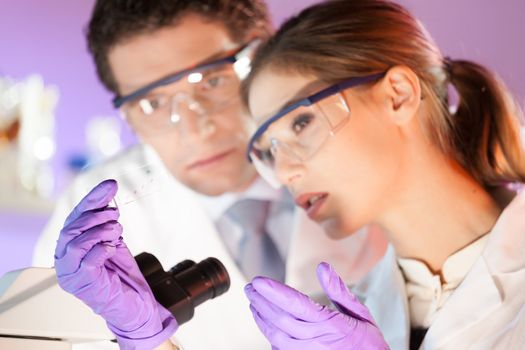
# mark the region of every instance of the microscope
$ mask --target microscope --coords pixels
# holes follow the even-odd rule
[[[0,349],[18,350],[27,349],[54,350],[87,349],[94,344],[101,348],[115,341],[114,336],[108,329],[104,320],[79,300],[63,290],[58,286],[54,268],[27,268],[6,273],[0,280]],[[182,261],[168,271],[164,271],[160,263],[152,254],[142,253],[134,257],[157,301],[174,315],[179,325],[188,321],[193,317],[195,308],[204,302],[223,294],[229,289],[230,283],[229,275],[222,263],[217,258],[208,258],[198,263],[188,260]]]

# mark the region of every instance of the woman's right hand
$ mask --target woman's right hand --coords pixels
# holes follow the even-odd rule
[[[119,212],[117,208],[107,207],[117,192],[117,183],[113,180],[106,180],[95,187],[73,210],[66,220],[58,238],[55,254],[55,268],[59,285],[65,290],[80,299],[96,313],[101,315],[106,321],[110,330],[116,335],[119,345],[123,349],[151,349],[161,344],[175,332],[178,326],[174,316],[156,301],[133,256],[122,239],[122,227],[118,222]]]
[[[337,308],[337,310],[318,304],[302,293],[277,281],[264,277],[256,277],[245,289],[255,321],[274,349],[291,350],[318,350],[322,349],[341,350],[385,350],[389,348],[368,310],[348,289],[342,280],[328,263],[321,263],[318,267],[317,272],[320,283],[327,296]]]

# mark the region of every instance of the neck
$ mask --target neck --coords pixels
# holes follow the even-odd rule
[[[234,190],[231,192],[237,193],[241,193],[247,190],[253,185],[258,178],[258,174],[257,174],[254,169],[246,178],[247,179],[243,182]]]
[[[387,210],[384,210],[379,222],[388,233],[390,239],[400,257],[417,259],[425,263],[434,272],[439,272],[448,257],[490,231],[498,217],[501,210],[487,191],[456,163],[444,157],[440,151],[434,149],[423,157],[419,156],[416,160],[413,154],[406,166],[401,187],[396,186],[395,196]]]

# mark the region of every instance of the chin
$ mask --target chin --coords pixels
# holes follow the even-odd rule
[[[255,178],[255,172],[250,172],[240,175],[239,173],[233,174],[228,173],[226,174],[216,174],[212,177],[208,176],[204,179],[203,178],[183,182],[186,186],[199,193],[209,196],[219,196],[226,193],[233,192],[241,192],[247,189],[253,182]]]
[[[185,183],[186,186],[190,188],[194,191],[207,196],[219,196],[226,193],[235,191],[235,184],[228,180],[216,179],[211,179],[207,181],[194,182],[190,183]]]
[[[361,226],[358,227],[354,225],[350,225],[346,224],[341,220],[337,218],[331,218],[321,222],[321,226],[325,232],[328,237],[334,240],[340,240],[352,235],[361,229]]]
[[[348,231],[346,231],[341,225],[341,221],[333,218],[322,221],[321,224],[320,224],[327,236],[332,239],[337,240],[342,239],[348,236]]]

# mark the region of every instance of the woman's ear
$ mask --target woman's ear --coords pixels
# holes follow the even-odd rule
[[[417,114],[421,101],[421,86],[418,76],[409,68],[405,66],[395,66],[388,70],[385,76],[376,87],[380,90],[379,93],[385,104],[384,104],[388,110],[388,114],[393,122],[399,125],[404,124],[411,120]]]

